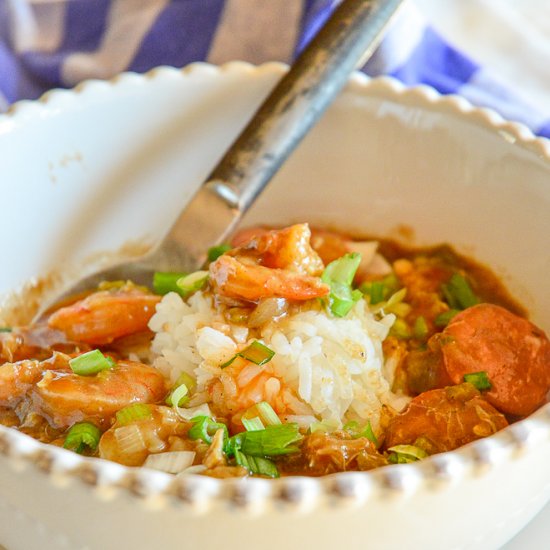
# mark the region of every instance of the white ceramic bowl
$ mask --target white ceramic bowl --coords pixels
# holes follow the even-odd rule
[[[315,550],[372,548],[495,549],[520,529],[546,503],[550,494],[550,406],[545,406],[530,418],[459,451],[435,456],[418,464],[392,466],[369,473],[347,473],[321,478],[218,480],[195,476],[175,481],[170,475],[81,457],[65,450],[47,446],[9,429],[0,428],[0,542],[12,550],[35,548],[209,548],[234,546],[242,550],[299,549],[306,543]],[[541,326],[550,329],[550,215],[550,146],[519,125],[506,122],[490,111],[475,109],[459,97],[441,97],[429,88],[406,89],[391,79],[370,80],[355,74],[339,99],[294,155],[244,222],[284,223],[304,220],[378,235],[404,236],[403,226],[414,227],[412,239],[416,244],[448,242],[495,268]],[[117,250],[130,240],[152,242],[159,238],[285,68],[276,64],[253,67],[238,62],[219,68],[196,64],[183,71],[162,68],[143,76],[126,74],[110,82],[89,82],[72,91],[54,91],[37,102],[22,102],[0,120],[2,268],[0,272],[0,292],[5,294],[33,277],[54,270],[65,273],[96,251]]]

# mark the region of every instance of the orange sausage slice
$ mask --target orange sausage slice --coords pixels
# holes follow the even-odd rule
[[[486,371],[493,387],[484,394],[488,401],[502,412],[513,415],[523,416],[531,413],[544,403],[550,388],[550,343],[544,332],[528,321],[499,306],[488,304],[480,304],[465,310],[452,319],[444,331],[440,340],[446,369],[454,384],[462,382],[465,374]]]
[[[508,425],[506,418],[487,402],[471,384],[462,384],[425,392],[414,398],[405,411],[391,420],[386,433],[385,447],[390,448],[395,445],[404,444],[414,445],[420,437],[429,443],[427,450],[430,454],[452,450],[475,440],[491,435]]]

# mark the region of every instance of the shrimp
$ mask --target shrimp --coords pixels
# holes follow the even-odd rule
[[[237,247],[238,254],[249,254],[253,251],[262,257],[261,264],[268,267],[277,267],[314,275],[320,275],[324,266],[350,252],[360,252],[362,256],[355,278],[357,284],[371,276],[383,276],[391,273],[391,267],[383,257],[376,252],[378,245],[377,241],[354,241],[338,233],[320,229],[310,229],[308,224],[299,224],[280,230],[270,230],[260,227],[247,228],[240,231],[233,237],[232,244]]]
[[[68,364],[63,354],[54,353],[53,357],[45,361],[33,360],[23,360],[16,362],[7,362],[0,366],[0,406],[13,408],[19,403],[41,378],[45,371],[56,369],[64,369],[68,368]]]
[[[320,278],[296,273],[282,269],[274,269],[258,265],[246,263],[227,255],[223,255],[210,265],[210,279],[217,293],[226,297],[251,301],[257,301],[264,298],[277,297],[295,301],[304,301],[325,296],[329,293],[330,289],[328,285],[322,282]]]
[[[108,344],[121,337],[148,330],[148,323],[155,311],[156,304],[160,301],[161,297],[143,291],[137,288],[125,287],[117,291],[98,291],[71,305],[58,310],[51,315],[48,320],[49,327],[60,330],[66,334],[69,339],[93,345],[103,345]]]
[[[98,449],[100,458],[114,461],[129,466],[142,466],[149,454],[170,451],[180,451],[184,450],[195,451],[198,443],[185,438],[191,424],[182,420],[174,409],[165,406],[149,405],[150,416],[132,421],[124,424],[117,422],[101,436]]]
[[[26,359],[36,359],[40,361],[48,358],[52,356],[52,352],[59,351],[66,353],[72,353],[77,350],[82,351],[88,351],[88,346],[69,341],[64,333],[50,328],[45,323],[27,327],[14,327],[11,332],[5,333],[0,333],[0,362],[17,362]]]
[[[244,242],[237,248],[228,253],[233,256],[239,257],[243,256],[255,258],[260,265],[274,269],[282,269],[297,273],[315,276],[321,275],[325,265],[310,244],[311,233],[308,224],[298,224],[279,230],[273,230],[253,235],[248,241]]]
[[[311,233],[307,224],[299,224],[281,230],[253,232],[247,241],[240,240],[242,245],[221,256],[210,265],[210,279],[218,294],[226,297],[251,301],[257,301],[264,298],[284,298],[295,301],[303,301],[327,295],[330,288],[318,278],[324,267],[322,260],[312,248],[309,243]]]
[[[404,412],[391,419],[386,433],[385,444],[386,449],[402,444],[408,444],[421,446],[430,454],[453,450],[472,441],[494,434],[508,425],[507,419],[482,397],[480,393],[472,384],[465,384],[427,391],[414,398]],[[419,445],[420,438],[424,443]]]
[[[80,376],[69,371],[47,370],[36,384],[31,394],[34,410],[39,414],[47,418],[51,425],[58,428],[66,428],[79,421],[90,420],[102,425],[108,423],[117,411],[131,403],[153,403],[162,400],[168,392],[164,377],[157,369],[137,362],[120,360],[113,369],[104,370],[93,376]]]

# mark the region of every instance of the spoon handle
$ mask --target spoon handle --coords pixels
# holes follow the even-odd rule
[[[159,252],[168,253],[163,262],[189,269],[197,269],[204,260],[205,251],[225,238],[308,131],[317,121],[345,84],[350,74],[357,65],[369,58],[381,39],[383,32],[402,0],[343,0],[330,19],[296,60],[291,69],[280,81],[186,207],[159,248]],[[161,258],[155,257],[157,264]]]

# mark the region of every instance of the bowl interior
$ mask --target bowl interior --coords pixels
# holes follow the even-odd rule
[[[493,267],[542,327],[550,329],[550,291],[545,278],[550,269],[550,146],[534,142],[525,131],[455,99],[441,99],[427,90],[405,90],[387,79],[369,82],[357,75],[243,220],[243,224],[282,224],[301,221],[373,235],[392,236],[413,244],[452,243],[456,248]],[[40,102],[19,104],[12,115],[0,116],[1,187],[4,206],[0,220],[4,269],[0,269],[0,296],[28,280],[79,262],[93,253],[117,250],[128,242],[154,242],[159,238],[285,69],[278,64],[255,68],[233,63],[218,70],[201,64],[183,72],[161,68],[146,76],[124,75],[112,83],[90,82],[73,92],[54,92]],[[538,464],[548,458],[547,426],[538,453],[526,453],[526,460],[511,464],[503,460],[502,468],[465,481],[444,496],[426,486],[424,496],[417,494],[414,507],[410,501],[382,499],[368,509],[371,527],[380,525],[378,542],[401,538],[382,516],[392,517],[396,509],[413,519],[418,540],[431,540],[431,548],[440,548],[448,538],[448,517],[462,521],[464,503],[484,503],[489,498],[510,509],[511,499],[523,503],[546,470]],[[45,518],[53,487],[36,467],[17,477],[0,469],[23,510],[37,502],[33,515]],[[134,519],[133,540],[138,548],[152,531],[146,507],[134,507],[136,499],[125,494],[111,504]],[[95,506],[96,514],[110,514],[103,501],[91,499],[87,485],[80,484],[70,490],[76,509]],[[523,524],[548,495],[548,490],[526,508],[494,539],[500,544]],[[264,516],[256,524],[257,534],[286,532],[290,515]],[[162,521],[167,542],[180,540],[182,516],[175,506]],[[349,513],[339,509],[342,531],[359,533],[365,522],[366,509]],[[210,517],[202,515],[204,526],[195,519],[187,524],[193,537],[213,539],[226,529],[212,530]],[[321,516],[295,516],[301,530],[307,517],[313,530],[325,525],[339,537],[327,508],[327,522]],[[429,516],[429,525],[418,524],[418,512],[426,522],[422,497],[441,518],[440,523]],[[242,528],[231,513],[216,512],[228,528]],[[483,530],[497,524],[482,514],[474,518]],[[449,454],[451,466],[472,450]],[[517,425],[517,439],[537,432]],[[96,542],[104,535],[85,519]],[[463,534],[458,539],[471,543],[474,534],[457,527]],[[21,435],[18,444],[22,450],[35,448]],[[489,437],[487,453],[502,449]],[[492,503],[482,511],[495,515],[500,508]],[[34,499],[19,490],[27,480]],[[266,549],[280,546],[277,541],[268,535]],[[50,525],[62,520],[53,508]],[[471,547],[487,548],[481,538]],[[495,487],[505,492],[495,500]],[[354,548],[363,547],[364,541],[356,540]],[[129,541],[126,529],[119,540]],[[454,498],[461,490],[468,498]],[[509,490],[511,478],[519,485]],[[102,466],[104,473],[117,465]],[[82,537],[76,527],[72,535]]]
[[[429,102],[425,93],[401,90],[394,84],[379,82],[367,85],[357,76],[288,162],[244,220],[243,224],[307,221],[369,234],[404,237],[417,244],[452,243],[459,249],[494,267],[539,323],[550,327],[550,290],[544,279],[550,268],[548,237],[550,233],[550,161],[537,149],[523,143],[506,128],[496,129],[480,112],[463,114],[447,101]],[[15,116],[0,118],[0,152],[3,162],[4,209],[0,227],[4,236],[3,257],[10,269],[0,271],[0,294],[30,278],[59,268],[97,251],[115,250],[129,241],[155,241],[163,235],[178,212],[284,70],[281,66],[269,65],[254,71],[233,64],[220,71],[203,65],[183,74],[165,68],[146,78],[128,74],[113,84],[94,82],[77,92],[54,92],[45,103],[19,105]]]

